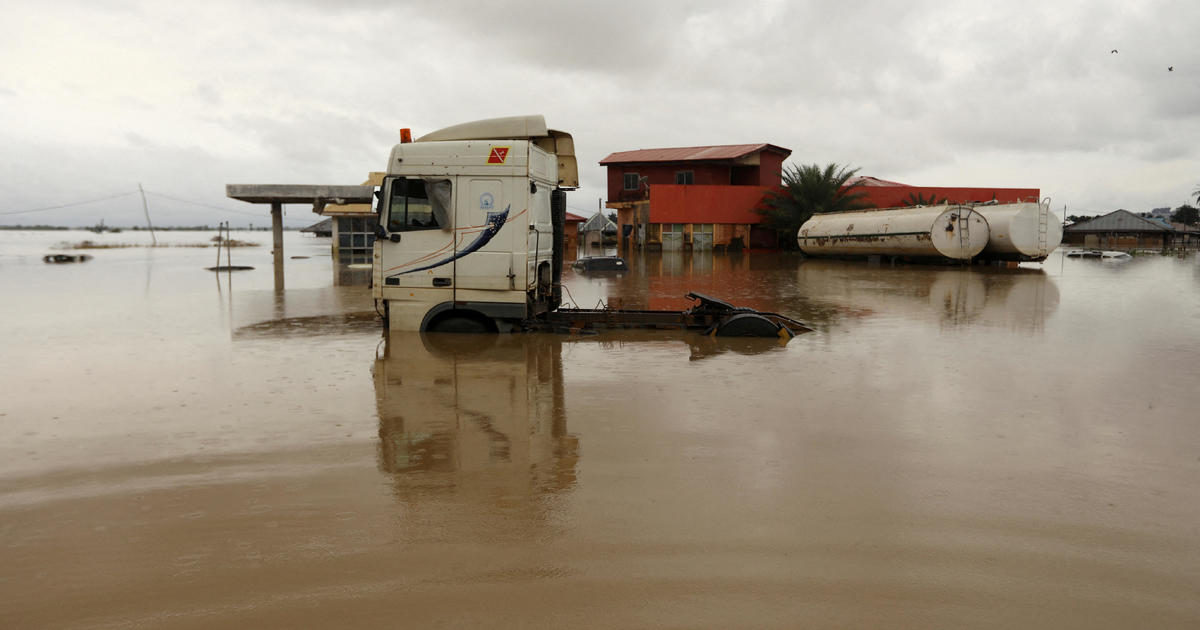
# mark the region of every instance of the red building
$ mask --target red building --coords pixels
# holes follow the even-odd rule
[[[617,210],[619,243],[622,248],[640,244],[652,249],[668,250],[752,247],[759,241],[774,243],[774,237],[767,238],[754,227],[760,220],[754,210],[768,191],[779,186],[783,161],[792,153],[789,149],[766,143],[638,150],[613,153],[599,162],[608,168],[608,207]]]
[[[878,208],[893,208],[913,205],[912,199],[924,199],[927,206],[946,202],[954,204],[961,203],[996,201],[1000,203],[1012,203],[1026,201],[1037,201],[1041,198],[1039,188],[950,187],[929,187],[913,186],[866,176],[861,176],[850,179],[848,184],[860,183],[858,190],[865,194],[864,201]]]
[[[776,234],[758,226],[762,218],[756,211],[769,191],[780,189],[783,162],[792,151],[770,143],[654,149],[615,152],[599,162],[607,167],[608,199],[606,206],[616,210],[620,248],[640,246],[668,251],[740,248],[769,249],[777,246]],[[849,182],[860,183],[865,203],[881,208],[948,203],[1037,201],[1041,196],[1038,188],[950,187],[920,187],[860,175]]]
[[[578,256],[579,236],[579,226],[587,220],[585,218],[567,211],[565,214],[564,235],[564,251],[566,260],[573,260]]]

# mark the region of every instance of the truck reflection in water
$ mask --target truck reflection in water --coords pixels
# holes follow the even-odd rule
[[[485,494],[498,500],[533,499],[571,489],[575,482],[579,439],[567,432],[563,390],[562,338],[551,335],[481,335],[391,332],[373,369],[379,421],[379,468],[393,476],[398,499],[418,499],[422,493]]]
[[[785,352],[789,341],[785,339],[755,338],[749,337],[719,337],[695,334],[684,337],[690,351],[689,360],[693,361],[729,353],[744,355],[756,355],[773,352]]]

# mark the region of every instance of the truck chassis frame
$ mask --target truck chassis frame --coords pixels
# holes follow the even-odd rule
[[[604,329],[649,329],[692,330],[715,336],[776,336],[789,338],[813,330],[800,322],[782,315],[736,306],[708,295],[692,292],[685,297],[698,301],[693,307],[680,311],[615,309],[611,308],[589,309],[559,308],[527,323],[526,328],[533,331],[583,332]]]

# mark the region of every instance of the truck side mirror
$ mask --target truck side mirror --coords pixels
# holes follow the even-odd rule
[[[396,243],[400,242],[401,238],[401,233],[392,233],[387,237],[390,242]]]
[[[377,223],[374,228],[374,232],[375,236],[379,239],[384,239],[388,238],[388,234],[382,224]]]

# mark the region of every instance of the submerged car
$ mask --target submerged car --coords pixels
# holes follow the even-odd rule
[[[627,271],[627,265],[623,258],[615,256],[597,256],[595,257],[587,257],[576,260],[572,265],[575,270],[584,272],[601,271]]]
[[[1088,250],[1080,250],[1068,252],[1065,256],[1075,258],[1098,258],[1106,260],[1122,260],[1131,258],[1130,254],[1126,252],[1090,249]]]

